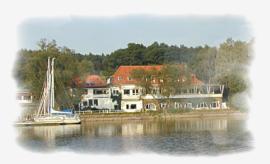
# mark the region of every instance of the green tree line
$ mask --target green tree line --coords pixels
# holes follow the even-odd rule
[[[168,45],[164,43],[155,42],[148,46],[142,44],[132,43],[128,43],[127,48],[119,49],[109,54],[92,54],[94,53],[82,54],[78,53],[66,47],[62,47],[58,46],[55,40],[49,41],[45,39],[41,39],[37,44],[39,48],[36,50],[22,49],[18,51],[16,63],[14,69],[14,76],[19,86],[29,88],[36,98],[39,98],[45,75],[48,57],[55,57],[56,95],[57,100],[60,104],[64,104],[70,101],[70,97],[65,96],[68,88],[74,88],[74,77],[82,77],[88,74],[99,74],[106,78],[112,75],[120,65],[134,65],[185,64],[201,80],[205,83],[220,83],[225,84],[230,91],[230,95],[246,90],[248,85],[248,80],[247,75],[252,53],[251,49],[252,41],[247,42],[236,40],[230,38],[217,46],[210,46],[206,45],[194,47],[188,47],[184,45]],[[78,96],[73,102],[80,100]],[[78,90],[78,95],[82,94]],[[62,98],[67,97],[67,99]]]

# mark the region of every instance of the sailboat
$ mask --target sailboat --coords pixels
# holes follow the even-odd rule
[[[32,121],[17,123],[17,125],[49,125],[54,124],[58,125],[65,124],[79,124],[81,121],[78,114],[75,114],[71,111],[65,111],[55,110],[55,103],[54,82],[54,62],[55,58],[50,59],[49,57],[48,60],[48,66],[46,74],[46,78],[44,82],[43,90],[42,94],[37,113],[34,117]]]

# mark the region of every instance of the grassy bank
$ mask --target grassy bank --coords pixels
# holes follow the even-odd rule
[[[243,118],[247,118],[248,114],[245,112],[241,112],[237,110],[201,110],[199,111],[195,111],[175,112],[146,112],[126,113],[80,113],[81,120],[84,121],[106,121],[133,120],[138,120],[159,119],[172,119],[191,118],[196,118],[217,117],[235,117],[239,118],[239,117]]]

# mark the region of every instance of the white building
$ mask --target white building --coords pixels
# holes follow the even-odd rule
[[[24,90],[26,89],[17,91],[16,95],[16,99],[19,104],[29,104],[33,103],[33,97],[32,93],[28,90]]]
[[[124,85],[121,85],[120,88],[120,92],[122,96],[121,103],[121,109],[126,112],[140,112],[143,108],[143,102],[141,98],[142,93],[142,89],[139,87],[133,84],[128,84]]]
[[[178,88],[177,94],[169,97],[170,101],[170,104],[164,100],[169,98],[166,98],[161,95],[158,87],[162,82],[161,80],[151,79],[151,84],[152,88],[150,92],[146,94],[145,88],[142,88],[135,79],[132,79],[131,74],[133,70],[138,69],[149,70],[154,69],[158,71],[164,66],[161,65],[157,65],[153,66],[120,66],[112,76],[106,83],[106,80],[97,75],[90,75],[86,77],[83,87],[86,91],[82,98],[81,104],[81,109],[99,109],[120,110],[126,112],[139,112],[143,110],[150,111],[154,111],[158,109],[192,109],[196,110],[207,109],[226,109],[226,103],[222,102],[224,86],[222,85],[204,85],[201,81],[197,79],[195,75],[191,73],[191,84],[189,88]],[[183,65],[179,65],[180,69],[184,68]],[[181,79],[179,76],[179,80],[183,80]]]
[[[111,110],[116,109],[118,108],[117,103],[117,101],[113,101],[112,97],[110,96],[112,95],[111,90],[106,83],[100,76],[96,75],[91,75],[87,76],[82,87],[85,89],[85,94],[82,95],[82,98],[80,106],[81,106],[81,109],[87,108],[92,109],[106,109]]]
[[[162,82],[154,78],[150,79],[152,87],[151,94],[146,94],[142,92],[146,91],[138,85],[138,82],[131,77],[132,71],[139,69],[146,71],[156,70],[160,71],[163,65],[157,65],[151,66],[120,66],[114,74],[110,80],[112,87],[117,88],[118,92],[122,95],[121,100],[121,109],[126,112],[138,112],[144,110],[154,111],[158,109],[166,108],[183,109],[193,109],[197,110],[204,109],[226,109],[226,103],[222,102],[224,86],[222,85],[204,85],[202,81],[198,80],[194,74],[190,74],[191,84],[189,88],[180,88],[177,94],[169,97],[171,100],[172,104],[168,104],[164,99],[166,98],[160,95],[159,86]],[[179,69],[185,69],[184,65],[179,65]],[[179,77],[179,80],[184,80],[186,77]]]

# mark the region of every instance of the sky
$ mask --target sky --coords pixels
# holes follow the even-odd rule
[[[56,39],[58,46],[65,46],[78,52],[84,54],[92,53],[95,54],[108,54],[120,48],[126,48],[128,43],[136,43],[143,44],[147,46],[156,41],[160,43],[162,42],[171,45],[176,45],[197,46],[204,45],[217,46],[228,38],[232,38],[236,40],[248,41],[253,38],[251,26],[247,20],[243,17],[235,16],[162,16],[140,15],[131,15],[127,16],[107,17],[78,17],[72,16],[68,17],[40,18],[29,19],[22,22],[18,27],[18,36],[19,48],[34,49],[38,48],[37,43],[40,39],[44,38],[48,40]]]

